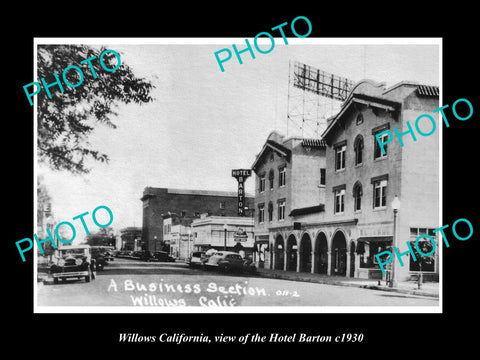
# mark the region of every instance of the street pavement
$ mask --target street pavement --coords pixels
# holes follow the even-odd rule
[[[224,308],[235,307],[280,307],[284,308],[310,306],[319,307],[346,306],[384,307],[388,306],[399,307],[421,306],[438,307],[440,302],[436,296],[397,291],[386,291],[377,285],[351,279],[320,276],[316,274],[301,274],[260,269],[256,275],[247,275],[232,273],[225,274],[201,269],[191,269],[183,262],[167,263],[151,263],[128,259],[116,259],[101,271],[97,271],[97,278],[88,284],[80,280],[73,280],[55,285],[50,277],[43,275],[43,281],[37,282],[37,306],[42,307],[62,306],[77,307],[86,307],[90,306],[111,307],[119,306],[160,308],[161,307],[199,307],[199,312],[206,307]]]

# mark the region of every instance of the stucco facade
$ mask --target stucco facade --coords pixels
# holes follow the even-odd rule
[[[383,278],[375,257],[379,252],[392,249],[393,241],[402,252],[407,250],[406,241],[414,241],[419,234],[426,233],[433,235],[432,230],[440,226],[439,211],[439,130],[426,137],[415,133],[416,142],[408,132],[401,136],[403,147],[395,136],[386,147],[386,153],[382,154],[374,135],[386,131],[403,133],[407,131],[407,120],[415,130],[415,121],[420,115],[430,114],[438,121],[438,116],[431,111],[439,107],[438,88],[422,86],[414,83],[402,82],[386,90],[385,85],[364,80],[356,85],[338,113],[330,119],[322,138],[325,145],[324,150],[295,151],[295,146],[288,145],[288,141],[280,142],[285,149],[290,149],[288,156],[280,157],[277,162],[268,163],[269,153],[276,150],[265,147],[253,166],[258,179],[269,167],[276,168],[283,160],[287,165],[288,182],[283,194],[279,191],[269,195],[256,191],[255,204],[256,210],[260,203],[276,200],[278,196],[285,196],[289,215],[281,224],[277,221],[261,223],[255,218],[255,236],[269,241],[270,268],[323,273],[330,275],[371,278]],[[409,253],[401,257],[404,266],[397,265],[398,279],[407,279],[418,272],[420,262],[414,263]],[[422,260],[422,270],[428,278],[438,278],[438,252],[429,259]],[[396,231],[394,235],[394,216],[391,203],[396,195],[400,199],[401,207],[397,214]],[[320,179],[314,179],[321,167],[326,167],[325,186],[319,186]],[[431,122],[425,120],[418,123],[424,133],[428,133],[432,128]],[[283,138],[275,134],[277,141]]]

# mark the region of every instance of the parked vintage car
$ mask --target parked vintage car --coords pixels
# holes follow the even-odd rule
[[[225,251],[220,251],[212,255],[211,255],[205,263],[205,268],[215,268],[222,271],[229,271],[250,272],[254,272],[256,269],[252,262],[241,257],[241,255],[235,252]]]
[[[173,257],[166,252],[162,251],[156,251],[152,253],[155,259],[155,261],[164,262],[174,262],[176,261],[175,257]]]
[[[65,280],[69,278],[84,278],[86,282],[90,282],[90,280],[95,279],[96,275],[95,259],[92,256],[91,246],[87,245],[79,245],[77,246],[67,246],[57,249],[55,253],[55,261],[50,267],[50,272],[53,278],[54,283],[57,284],[61,280]]]
[[[108,264],[106,258],[105,251],[105,247],[103,246],[90,246],[92,255],[92,258],[96,260],[95,261],[96,270],[103,270],[104,266]]]
[[[105,246],[104,249],[104,257],[106,261],[114,261],[115,250],[113,246]]]
[[[190,267],[203,267],[205,262],[207,262],[209,257],[207,256],[205,252],[199,251],[195,251],[197,252],[192,252],[190,256],[188,257],[186,262],[189,266]]]
[[[150,251],[145,250],[140,252],[140,260],[145,261],[156,261],[155,256],[154,258],[154,253]]]

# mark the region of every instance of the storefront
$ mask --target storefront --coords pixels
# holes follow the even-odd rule
[[[387,250],[391,250],[393,238],[392,236],[372,236],[368,237],[358,237],[355,252],[359,263],[357,267],[355,277],[369,279],[382,279],[382,273],[375,255]]]

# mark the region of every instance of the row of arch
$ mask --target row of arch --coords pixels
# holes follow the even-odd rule
[[[324,232],[319,232],[315,239],[312,247],[312,240],[308,233],[303,234],[298,243],[296,237],[293,233],[288,236],[286,242],[282,234],[277,234],[274,240],[273,247],[271,264],[274,269],[290,271],[308,272],[331,275],[349,276],[354,277],[355,261],[355,244],[352,240],[348,249],[346,236],[342,230],[337,230],[333,236],[330,247],[328,245],[327,237]]]

